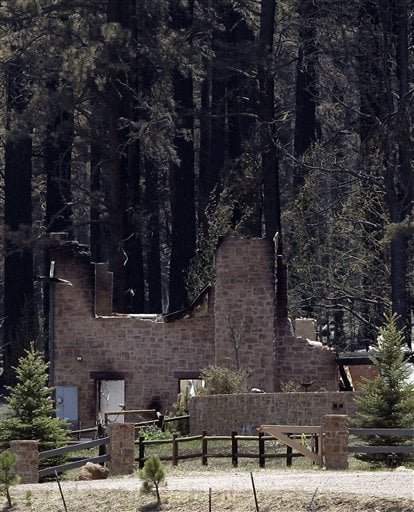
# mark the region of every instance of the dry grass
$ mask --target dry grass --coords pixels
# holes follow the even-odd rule
[[[162,493],[163,504],[158,510],[154,500],[151,496],[142,496],[139,492],[139,482],[137,479],[137,491],[94,490],[72,491],[65,497],[68,512],[149,512],[157,510],[183,512],[204,512],[208,510],[208,493],[198,492],[173,492],[163,488]],[[413,512],[413,502],[408,500],[389,500],[381,498],[373,498],[353,497],[341,495],[320,494],[316,496],[311,512]],[[20,491],[18,487],[11,490],[14,503],[13,512],[64,512],[63,504],[58,489],[52,490]],[[312,496],[307,493],[297,493],[285,492],[281,493],[259,492],[258,497],[260,512],[295,512],[306,511]],[[212,492],[212,511],[216,512],[227,511],[242,512],[255,511],[254,497],[252,493]],[[2,511],[9,510],[3,507]]]

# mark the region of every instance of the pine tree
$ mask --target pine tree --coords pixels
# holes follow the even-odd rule
[[[140,477],[143,481],[141,489],[141,493],[151,493],[154,489],[157,499],[157,504],[160,505],[161,503],[161,499],[159,491],[159,487],[161,483],[165,480],[165,471],[163,465],[158,457],[153,456],[148,459],[145,463],[144,467],[140,474]]]
[[[14,466],[16,462],[16,456],[8,450],[1,452],[0,455],[0,494],[2,494],[6,497],[8,506],[10,508],[12,508],[12,501],[10,493],[10,486],[19,482],[19,478],[18,474],[14,471]]]
[[[29,350],[25,350],[27,354],[19,359],[19,365],[16,369],[17,384],[13,387],[6,387],[10,392],[7,403],[11,416],[0,423],[0,443],[6,445],[12,440],[20,439],[31,440],[39,440],[39,447],[41,451],[55,448],[66,444],[67,440],[66,423],[54,416],[55,411],[52,398],[53,388],[47,386],[48,376],[48,363],[44,362],[32,343]]]
[[[396,315],[392,315],[379,331],[378,352],[372,359],[379,369],[379,376],[373,380],[365,380],[363,387],[362,394],[356,398],[357,410],[357,415],[353,423],[357,428],[411,428],[414,422],[414,385],[408,382],[409,369],[401,349],[403,345],[404,335],[398,328]],[[404,438],[396,436],[373,436],[368,438],[371,446],[394,445],[404,445]],[[382,454],[368,454],[360,458],[377,462],[386,461],[387,455]]]

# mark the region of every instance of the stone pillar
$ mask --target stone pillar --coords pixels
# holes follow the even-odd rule
[[[10,442],[10,450],[17,458],[15,466],[15,470],[20,477],[20,483],[24,484],[29,483],[38,483],[39,479],[38,475],[39,453],[39,442],[36,440],[15,440]]]
[[[116,475],[130,474],[134,471],[135,457],[135,429],[133,423],[115,423],[108,426],[108,433],[110,438],[109,451],[110,459],[108,462],[108,467],[111,475]]]
[[[323,429],[324,436],[323,439],[323,447],[324,461],[326,469],[348,469],[348,415],[335,415],[331,414],[324,416]]]

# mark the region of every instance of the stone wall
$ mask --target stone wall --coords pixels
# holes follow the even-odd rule
[[[175,372],[195,372],[214,362],[214,318],[210,312],[206,317],[181,319],[173,322],[163,322],[161,315],[154,321],[143,320],[133,315],[114,314],[110,316],[95,317],[93,294],[94,266],[67,245],[55,249],[53,256],[56,260],[56,276],[71,281],[72,285],[55,284],[55,318],[54,385],[63,386],[76,385],[79,390],[79,415],[83,427],[94,425],[96,420],[96,383],[91,372],[115,372],[125,378],[125,404],[127,409],[147,408],[153,396],[160,396],[163,408],[170,407],[175,400],[178,392],[178,379]]]
[[[192,434],[199,434],[204,430],[213,435],[228,435],[233,430],[242,433],[255,432],[255,428],[261,424],[304,425],[321,425],[326,414],[345,414],[351,416],[355,414],[354,394],[350,392],[313,392],[301,393],[277,393],[221,395],[201,396],[192,398],[190,402],[190,428]]]
[[[215,317],[215,350],[216,364],[226,366],[238,367],[237,358],[239,358],[239,367],[251,370],[251,385],[268,391],[274,391],[274,319],[275,311],[272,254],[273,247],[268,240],[226,238],[218,247],[216,255],[216,293],[214,313]],[[239,345],[238,356],[236,352],[235,341]]]
[[[280,390],[282,386],[288,382],[293,382],[299,386],[312,383],[309,389],[312,391],[335,391],[339,389],[339,379],[336,361],[336,353],[332,348],[322,345],[322,343],[299,337],[293,336],[287,327],[278,327],[276,331],[276,343],[277,379],[276,389]]]
[[[299,385],[313,382],[311,390],[338,390],[338,381],[335,354],[332,350],[316,342],[294,336],[289,327],[275,324],[274,249],[272,242],[259,239],[240,239],[228,238],[222,241],[217,251],[216,264],[217,273],[215,287],[208,292],[207,304],[184,315],[169,316],[168,321],[160,314],[145,319],[142,315],[112,313],[112,275],[105,264],[92,264],[88,254],[77,243],[60,240],[56,235],[50,256],[55,262],[55,277],[70,281],[71,287],[59,282],[51,284],[51,292],[54,297],[54,327],[50,330],[55,349],[51,353],[54,376],[53,386],[78,386],[79,417],[82,427],[95,425],[97,412],[97,379],[110,373],[125,381],[125,405],[127,409],[147,408],[154,397],[160,397],[163,411],[170,409],[178,392],[179,378],[194,378],[200,370],[212,364],[249,369],[251,373],[251,385],[269,392],[279,391],[283,382],[292,381]]]

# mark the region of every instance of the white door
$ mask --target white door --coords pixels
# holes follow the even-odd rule
[[[78,428],[78,386],[56,386],[56,416],[61,419],[63,419],[71,423],[74,428]]]
[[[124,409],[125,397],[125,380],[101,380],[99,386],[99,419],[104,422],[105,418],[105,413],[110,412],[122,411]],[[124,416],[120,414],[118,415],[112,415],[108,416],[108,423],[117,422],[124,422]]]

